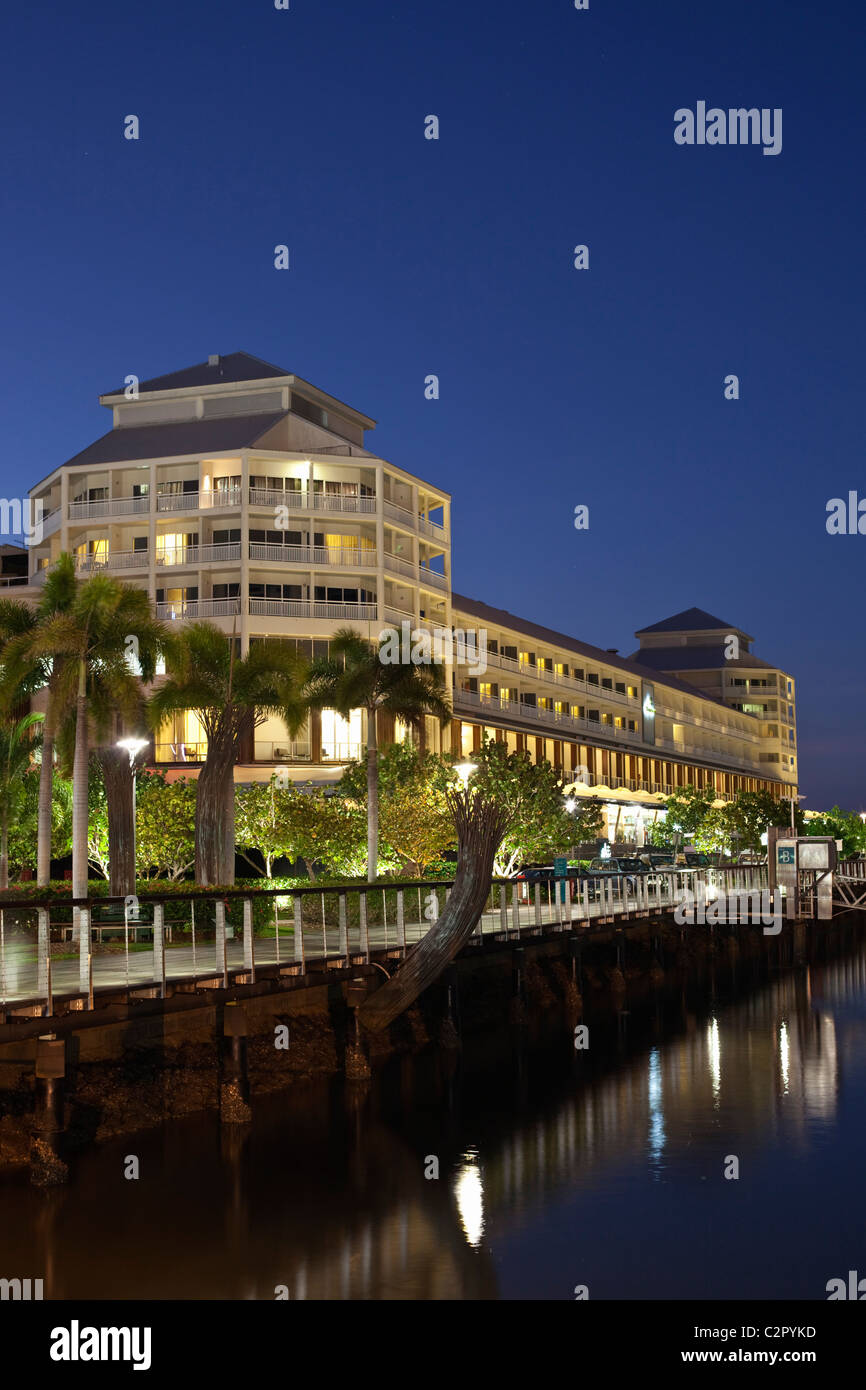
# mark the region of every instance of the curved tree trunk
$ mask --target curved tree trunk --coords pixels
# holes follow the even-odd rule
[[[72,875],[72,897],[86,898],[88,890],[88,799],[89,763],[88,728],[86,685],[86,665],[81,661],[76,708],[76,723],[73,768]],[[77,940],[77,911],[74,911],[74,936]]]
[[[55,732],[52,704],[49,691],[49,700],[43,723],[42,749],[38,798],[37,827],[37,886],[48,887],[50,879],[52,828],[53,767]]]
[[[197,886],[228,885],[234,883],[234,785],[233,774],[234,752],[233,741],[229,740],[227,749],[214,740],[209,743],[207,757],[198,778],[195,820],[196,849],[195,872]]]
[[[96,755],[102,769],[105,785],[108,829],[109,891],[112,896],[126,896],[135,893],[136,878],[134,856],[135,837],[134,822],[133,775],[127,750],[107,745],[96,749]]]
[[[375,882],[378,875],[378,751],[377,728],[377,711],[374,707],[367,710],[367,800],[368,822],[367,851],[367,874],[368,882]]]
[[[432,984],[463,946],[477,925],[488,895],[494,857],[508,826],[508,813],[503,807],[471,790],[446,794],[458,832],[458,866],[450,897],[440,917],[423,938],[411,950],[394,975],[361,1006],[358,1017],[371,1031],[380,1031],[414,1003],[418,996]]]

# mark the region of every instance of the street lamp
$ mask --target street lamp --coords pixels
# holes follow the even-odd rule
[[[140,737],[131,736],[118,740],[117,746],[128,752],[132,779],[133,802],[132,827],[132,852],[133,874],[133,890],[135,886],[136,872],[136,776],[134,765],[139,752],[148,745],[148,739]]]
[[[460,779],[462,789],[466,790],[470,778],[477,770],[477,764],[469,760],[465,760],[454,765],[454,770]]]

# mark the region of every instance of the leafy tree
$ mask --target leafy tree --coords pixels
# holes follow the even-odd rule
[[[290,735],[297,734],[306,719],[307,705],[302,692],[307,666],[295,651],[277,640],[266,639],[251,645],[245,657],[236,656],[235,641],[209,622],[191,623],[169,643],[166,662],[167,678],[149,699],[149,720],[156,730],[174,713],[194,710],[207,736],[207,755],[197,781],[196,824],[196,882],[201,886],[234,883],[235,840],[235,799],[234,770],[239,742],[269,716],[281,716]]]
[[[694,835],[694,842],[697,849],[708,853],[729,854],[739,845],[738,833],[740,828],[734,803],[728,803],[723,806],[710,808]]]
[[[790,826],[791,806],[790,800],[777,800],[768,791],[738,793],[733,801],[735,826],[742,841],[741,847],[760,853],[764,848],[761,843],[761,837],[772,826]],[[795,825],[797,834],[804,833],[804,815],[795,803]]]
[[[33,768],[25,772],[21,780],[22,795],[9,826],[9,868],[17,873],[24,869],[35,871],[37,867],[40,772]],[[59,859],[69,854],[71,849],[71,783],[65,778],[55,775],[53,779],[51,858]]]
[[[313,662],[307,689],[310,706],[320,709],[333,708],[346,719],[356,708],[366,711],[367,735],[367,872],[369,881],[375,881],[378,871],[379,805],[377,713],[381,710],[417,728],[425,714],[438,717],[443,726],[450,720],[451,714],[441,666],[433,663],[423,665],[386,660],[386,638],[377,646],[350,627],[338,630],[330,642],[330,657]]]
[[[409,740],[389,746],[379,757],[380,833],[380,870],[383,850],[402,861],[402,868],[408,873],[424,874],[427,867],[456,846],[456,832],[446,801],[445,790],[454,784],[454,772],[449,762],[439,755],[421,751]],[[338,786],[340,792],[362,804],[366,796],[366,767],[358,761],[353,761],[345,770]]]
[[[440,859],[445,852],[456,847],[456,830],[444,791],[440,790],[430,780],[416,783],[404,783],[383,794],[380,806],[380,828],[382,844],[396,853],[403,862],[403,871],[421,876],[430,864]]]
[[[688,842],[692,841],[710,810],[716,797],[715,791],[711,788],[698,789],[690,784],[666,799],[665,835],[667,843],[673,843],[674,835],[679,835]]]
[[[37,883],[43,887],[49,884],[53,826],[52,787],[54,772],[54,744],[58,721],[57,696],[64,658],[59,654],[35,650],[33,639],[39,627],[55,615],[69,611],[76,589],[75,563],[70,555],[62,553],[47,575],[36,608],[17,600],[0,600],[0,705],[8,711],[39,690],[46,688],[47,696],[42,732],[42,755],[40,767],[40,790],[36,831],[37,853]]]
[[[578,802],[572,814],[565,809],[563,779],[547,760],[533,764],[527,752],[509,753],[504,743],[485,740],[480,751],[473,756],[479,766],[470,783],[481,796],[505,807],[508,813],[508,827],[494,859],[494,874],[503,877],[512,877],[524,862],[548,859],[558,851],[600,835],[603,822],[601,806],[594,801]]]
[[[195,829],[196,787],[194,779],[179,778],[169,783],[162,772],[143,772],[138,774],[136,805],[136,865],[138,877],[143,879],[163,877],[173,881],[181,879],[195,866]]]
[[[52,672],[51,706],[58,729],[65,718],[74,726],[73,783],[73,897],[87,896],[89,837],[88,814],[90,748],[90,700],[110,701],[120,714],[133,716],[140,703],[140,683],[129,664],[129,651],[134,643],[143,680],[152,680],[165,629],[153,619],[147,592],[100,574],[75,583],[67,607],[44,615],[18,653],[22,661],[50,660]]]
[[[275,776],[268,783],[241,788],[236,796],[236,832],[241,854],[256,871],[261,870],[243,849],[257,849],[264,859],[266,877],[272,877],[275,858],[302,859],[310,879],[316,879],[316,865],[324,865],[332,873],[354,876],[364,868],[365,817],[362,808],[347,798],[325,794],[319,789],[304,790],[294,786],[282,787]]]
[[[866,853],[866,825],[861,819],[859,813],[852,811],[844,811],[836,804],[831,810],[805,820],[805,833],[809,835],[826,836],[842,840],[841,858],[849,858]]]
[[[43,720],[43,714],[30,714],[14,722],[0,723],[0,889],[8,888],[9,852],[9,825],[17,815],[23,799],[23,778],[30,766],[33,752],[33,740],[28,731]]]

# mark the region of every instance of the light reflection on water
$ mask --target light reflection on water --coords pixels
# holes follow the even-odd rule
[[[46,1297],[265,1298],[285,1284],[292,1299],[570,1298],[575,1284],[588,1284],[590,1298],[824,1298],[826,1280],[864,1265],[862,1177],[866,1137],[866,950],[827,965],[789,965],[747,985],[714,978],[631,1003],[628,1015],[589,1014],[591,1047],[576,1054],[568,1020],[554,1021],[544,1039],[512,1033],[467,1046],[459,1063],[443,1053],[396,1063],[370,1089],[323,1085],[257,1100],[251,1129],[221,1128],[210,1116],[83,1152],[68,1188],[41,1194],[16,1181],[0,1189],[4,1276],[44,1277]],[[124,1157],[134,1152],[141,1159],[140,1181],[124,1180]],[[723,1176],[731,1155],[740,1163],[737,1181]],[[430,1155],[438,1159],[439,1178],[425,1177]]]

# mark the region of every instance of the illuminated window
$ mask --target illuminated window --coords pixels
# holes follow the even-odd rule
[[[461,753],[463,757],[470,757],[474,751],[473,740],[473,726],[465,723],[461,727]]]
[[[174,714],[160,728],[155,737],[156,763],[179,763],[204,761],[207,751],[207,739],[199,717],[195,711],[188,710]]]
[[[321,713],[322,748],[322,761],[345,761],[362,757],[364,751],[361,710],[353,710],[348,721],[333,710],[323,709]]]
[[[176,564],[183,562],[183,555],[186,545],[185,533],[169,533],[156,537],[156,551],[157,563],[170,564]]]

